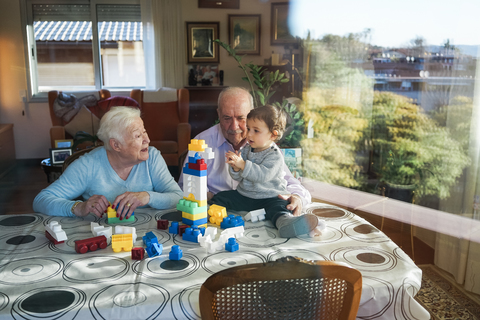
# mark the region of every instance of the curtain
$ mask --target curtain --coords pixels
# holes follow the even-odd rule
[[[153,46],[146,48],[149,52],[146,56],[147,83],[147,89],[157,89],[161,87],[182,88],[184,84],[185,42],[184,27],[182,21],[182,14],[181,1],[175,0],[142,0],[142,20],[144,23],[144,38],[148,40],[148,44]]]
[[[480,294],[480,244],[469,241],[467,234],[464,239],[457,238],[441,234],[437,234],[435,248],[435,265],[448,272],[453,275],[457,283],[463,285],[466,290]],[[480,81],[476,80],[474,90],[469,139],[469,153],[472,163],[466,170],[464,178],[462,197],[458,197],[452,201],[448,200],[442,203],[440,210],[450,212],[461,211],[457,213],[473,219],[480,219],[479,210],[480,212],[480,170],[479,166],[480,156],[480,113]],[[476,79],[480,79],[480,63],[477,57]],[[456,207],[452,209],[452,205]]]

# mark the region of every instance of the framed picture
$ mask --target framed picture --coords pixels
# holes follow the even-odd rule
[[[50,161],[51,165],[63,164],[66,159],[71,155],[72,155],[72,149],[70,148],[51,148],[50,151]]]
[[[72,148],[73,146],[73,139],[69,139],[65,140],[55,140],[55,148]]]
[[[297,39],[291,34],[288,24],[289,6],[288,2],[282,3],[271,3],[271,45],[281,45],[293,43],[297,43]]]
[[[240,0],[220,0],[222,1],[216,0],[198,0],[198,8],[222,8],[239,9],[239,6]]]
[[[241,54],[260,55],[261,19],[261,14],[256,14],[254,15],[228,15],[229,27],[229,42],[231,47],[235,50],[237,54]]]
[[[195,65],[188,65],[189,73],[189,82],[192,78],[192,86],[195,80],[195,85],[199,84],[204,85],[211,85],[215,84],[218,85],[219,81],[219,74],[218,65],[202,64]]]
[[[210,63],[219,64],[219,45],[213,42],[214,40],[219,38],[219,22],[186,22],[187,32],[187,60],[188,64],[205,63]]]

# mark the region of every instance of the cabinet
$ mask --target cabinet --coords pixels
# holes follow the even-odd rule
[[[191,126],[191,138],[195,137],[196,135],[212,126],[218,118],[217,110],[218,104],[218,97],[220,93],[227,86],[189,86],[185,88],[189,90],[190,103],[189,118],[189,122]]]
[[[13,124],[0,124],[0,178],[2,177],[15,166],[15,148],[13,130]]]

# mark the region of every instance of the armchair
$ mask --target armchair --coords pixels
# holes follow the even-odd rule
[[[191,137],[191,127],[188,122],[189,114],[189,91],[186,89],[177,89],[163,88],[157,91],[146,91],[137,89],[131,90],[130,97],[138,102],[142,111],[142,118],[147,132],[151,141],[150,145],[155,147],[160,151],[168,166],[178,166],[179,157],[188,147]]]
[[[48,100],[50,115],[52,122],[52,127],[50,130],[51,147],[54,148],[55,146],[55,140],[73,139],[73,137],[65,131],[65,127],[66,123],[63,119],[56,116],[54,112],[54,103],[61,91],[48,91]],[[99,99],[106,99],[112,97],[109,91],[104,89],[99,91],[85,93],[81,93],[82,97],[91,94],[95,95]]]

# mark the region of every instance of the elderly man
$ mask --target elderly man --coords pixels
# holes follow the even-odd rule
[[[219,96],[217,110],[220,123],[198,134],[195,138],[204,140],[207,145],[213,149],[215,155],[215,159],[206,160],[207,166],[207,181],[209,192],[208,199],[220,191],[231,190],[236,188],[238,182],[232,179],[228,172],[228,164],[225,163],[225,153],[228,151],[237,151],[243,148],[246,144],[246,123],[247,115],[253,107],[253,99],[250,93],[245,89],[238,87],[229,87],[222,91]],[[287,182],[287,189],[291,194],[278,196],[290,202],[287,208],[292,211],[295,216],[301,215],[302,207],[311,202],[311,195],[291,173],[286,165],[284,167],[286,173],[285,178]],[[183,187],[183,172],[179,180],[180,187]]]

